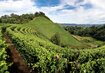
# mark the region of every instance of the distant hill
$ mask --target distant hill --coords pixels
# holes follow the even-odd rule
[[[59,37],[60,44],[64,46],[80,46],[81,43],[78,41],[73,37],[72,36],[71,34],[70,34],[66,31],[59,25],[55,23],[54,23],[50,20],[47,18],[43,16],[38,16],[40,17],[37,17],[33,20],[28,23],[28,25],[32,25],[32,27],[34,27],[36,29],[50,40],[52,39],[50,38],[52,38],[56,35],[60,36]]]
[[[61,26],[83,26],[87,27],[96,26],[100,24],[71,24],[67,23],[69,24],[64,23],[60,23]]]

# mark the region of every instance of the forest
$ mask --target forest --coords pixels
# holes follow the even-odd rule
[[[105,41],[105,31],[104,33],[105,29],[105,24],[101,25],[96,25],[95,27],[95,25],[88,27],[84,27],[80,26],[82,27],[78,26],[70,26],[64,27],[65,30],[72,34],[82,36],[87,36],[92,37],[98,40]]]

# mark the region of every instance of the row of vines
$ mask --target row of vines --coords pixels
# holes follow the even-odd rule
[[[41,37],[43,37],[42,35],[38,36],[39,34],[36,30],[30,27],[25,27],[25,25],[23,29],[23,25],[21,26],[12,25],[7,28],[7,33],[8,35],[12,40],[15,45],[18,49],[17,49],[21,54],[22,56],[25,60],[30,68],[34,71],[38,73],[105,73],[105,46],[94,49],[89,49],[79,50],[67,48],[62,48],[56,45],[55,45],[48,40]]]
[[[0,73],[9,73],[8,68],[8,67],[10,64],[6,62],[8,61],[6,61],[8,57],[8,56],[6,52],[6,48],[7,46],[3,40],[2,37],[2,27],[0,25]]]

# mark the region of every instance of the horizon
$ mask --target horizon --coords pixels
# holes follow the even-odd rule
[[[80,23],[82,24],[78,23],[59,23],[57,24],[66,25],[105,25],[105,23],[100,24],[98,23],[96,24],[92,23],[94,24],[90,23],[92,24]]]
[[[50,0],[46,1],[48,0],[0,0],[0,16],[6,15],[10,15],[12,13],[20,15],[22,14],[31,13],[39,12],[40,11],[45,13],[53,22],[58,23],[78,24],[105,24],[105,0],[62,0],[64,1],[60,0],[53,0],[55,1]]]

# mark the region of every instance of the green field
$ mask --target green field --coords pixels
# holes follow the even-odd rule
[[[98,40],[95,39],[91,37],[86,37],[75,35],[72,36],[75,38],[82,43],[83,43],[88,46],[85,47],[90,48],[96,48],[104,45],[105,43],[105,42]]]
[[[32,25],[32,28],[34,25],[34,28],[45,36],[49,39],[51,39],[52,36],[56,34],[59,34],[61,42],[61,44],[71,46],[69,45],[73,46],[71,45],[76,46],[77,46],[81,44],[81,43],[74,38],[67,32],[61,27],[57,24],[56,24],[49,20],[43,17],[38,17],[36,18],[30,22],[29,21],[28,25]]]
[[[105,71],[105,49],[104,42],[96,40],[90,37],[73,36],[66,31],[60,26],[58,24],[54,23],[50,20],[42,16],[40,16],[33,19],[33,20],[27,23],[23,24],[7,24],[4,26],[0,26],[0,31],[4,31],[4,33],[0,33],[2,35],[5,33],[7,37],[9,37],[12,42],[13,43],[20,54],[21,56],[24,60],[29,68],[31,72],[40,73],[104,73]],[[3,73],[4,69],[1,62],[5,62],[3,63],[4,67],[6,64],[5,70],[9,70],[8,69],[9,66],[7,65],[8,61],[6,61],[6,59],[5,55],[7,56],[5,49],[6,49],[6,45],[3,50],[1,48],[0,51],[0,71],[3,71],[1,73]],[[3,42],[2,44],[0,41],[0,46],[5,44],[7,44]],[[0,37],[0,40],[3,41],[3,39],[1,39],[5,37]],[[2,50],[4,54],[2,55]],[[2,29],[5,28],[5,30]],[[9,46],[8,44],[7,47]],[[3,58],[1,57],[3,56]],[[5,71],[7,73],[9,72],[7,72]]]

